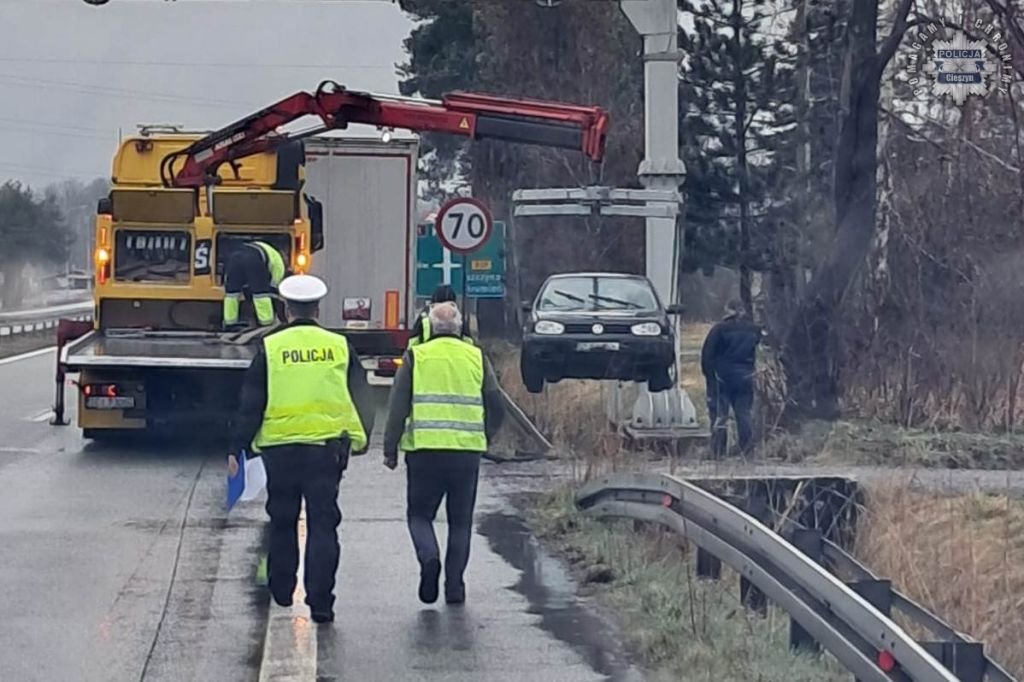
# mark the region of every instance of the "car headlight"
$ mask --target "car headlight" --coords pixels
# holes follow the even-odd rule
[[[536,323],[534,327],[534,332],[538,334],[547,335],[556,335],[564,333],[564,325],[560,323],[548,320],[541,320]]]
[[[651,322],[635,324],[631,328],[631,334],[639,336],[657,336],[661,334],[662,330],[661,326],[657,323]]]

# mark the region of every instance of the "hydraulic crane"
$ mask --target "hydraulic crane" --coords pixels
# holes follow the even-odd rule
[[[445,95],[440,101],[403,98],[352,91],[333,81],[323,81],[313,93],[299,92],[210,134],[179,151],[166,156],[161,163],[161,179],[166,187],[197,188],[217,183],[219,167],[250,155],[271,150],[289,141],[334,129],[344,129],[351,123],[368,124],[387,129],[401,128],[419,132],[441,132],[476,139],[491,139],[579,150],[596,163],[602,160],[609,117],[601,108],[458,92]],[[321,125],[297,135],[281,134],[278,129],[308,115],[319,117]]]
[[[79,424],[89,438],[200,417],[220,423],[229,418],[241,377],[258,345],[258,338],[227,339],[220,335],[221,263],[231,247],[253,237],[276,244],[298,272],[308,270],[312,252],[323,247],[325,226],[338,230],[369,225],[388,244],[371,245],[357,264],[359,286],[383,272],[397,271],[395,284],[369,294],[383,297],[384,319],[379,325],[346,331],[373,373],[386,378],[407,344],[409,303],[414,297],[415,264],[408,253],[416,232],[412,208],[416,190],[415,147],[398,186],[392,174],[371,174],[368,187],[349,188],[353,219],[325,219],[322,205],[303,194],[304,179],[293,182],[306,156],[292,153],[303,139],[356,124],[372,125],[382,130],[405,129],[577,150],[596,163],[602,160],[609,120],[600,107],[455,92],[433,101],[356,92],[326,80],[312,93],[301,91],[209,134],[145,132],[122,142],[114,159],[112,192],[100,205],[97,217],[95,312],[93,322],[60,321],[54,423],[64,423],[64,383],[67,372],[79,372]],[[409,202],[403,217],[367,222],[365,216],[376,216]],[[308,116],[318,120],[311,129],[289,132],[283,128]],[[345,211],[345,205],[334,201],[335,211]],[[322,155],[314,167],[325,167]]]

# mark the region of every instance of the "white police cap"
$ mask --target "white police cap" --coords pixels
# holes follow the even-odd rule
[[[319,301],[325,297],[328,292],[327,283],[315,276],[302,274],[287,277],[279,284],[278,291],[281,297],[287,300],[302,303]]]

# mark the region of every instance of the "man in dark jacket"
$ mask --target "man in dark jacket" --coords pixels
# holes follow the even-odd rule
[[[429,340],[431,333],[430,322],[428,317],[431,306],[446,302],[457,303],[457,296],[452,286],[447,284],[440,284],[435,288],[429,301],[418,314],[411,330],[411,336],[408,344],[409,348]],[[468,320],[464,316],[461,333],[464,339],[470,340]]]
[[[462,340],[459,331],[463,323],[455,303],[445,302],[432,306],[429,315],[431,338],[407,351],[392,385],[384,441],[385,465],[390,469],[397,468],[399,448],[406,453],[407,481],[407,520],[420,568],[419,599],[425,603],[433,603],[438,597],[441,561],[433,523],[442,499],[446,500],[448,531],[447,551],[444,563],[446,604],[462,604],[465,599],[464,573],[469,557],[480,460],[500,426],[504,414],[500,393],[493,370],[479,348]]]
[[[727,452],[727,427],[730,408],[735,415],[740,449],[743,453],[749,449],[752,439],[752,411],[756,354],[763,332],[750,318],[741,302],[734,300],[727,304],[725,317],[713,326],[705,340],[701,355],[701,368],[705,378],[709,416],[712,425],[711,444],[714,455],[718,458]]]

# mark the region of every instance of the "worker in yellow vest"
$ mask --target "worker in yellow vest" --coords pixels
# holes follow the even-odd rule
[[[284,257],[276,248],[266,242],[257,240],[246,243],[236,249],[227,259],[224,276],[225,296],[223,303],[223,323],[225,328],[235,328],[239,325],[240,305],[243,296],[248,296],[253,306],[258,324],[262,326],[270,326],[275,320],[275,315],[272,295],[287,274],[287,268]]]
[[[244,377],[239,410],[233,428],[232,445],[228,459],[229,475],[238,471],[238,452],[248,448],[263,457],[267,478],[267,511],[270,517],[269,586],[274,601],[281,606],[291,606],[297,580],[298,556],[297,524],[302,503],[305,499],[307,522],[305,584],[306,602],[316,623],[333,621],[334,587],[340,553],[337,532],[341,517],[338,501],[339,485],[350,455],[366,452],[374,414],[369,385],[355,350],[345,336],[323,329],[317,322],[319,301],[327,294],[327,285],[316,276],[298,275],[283,279],[278,290],[285,301],[289,324],[263,338],[261,347]]]
[[[441,284],[436,287],[429,301],[420,312],[412,328],[408,344],[409,348],[429,340],[431,336],[431,329],[429,319],[429,310],[434,305],[447,302],[455,303],[457,298],[454,289],[449,284]],[[462,339],[473,342],[469,332],[468,320],[464,319],[461,331]]]
[[[407,483],[407,520],[420,568],[419,597],[423,603],[434,603],[439,596],[440,556],[433,524],[439,505],[445,498],[448,534],[445,562],[445,599],[448,604],[462,604],[465,600],[464,572],[469,558],[480,459],[503,420],[503,406],[494,373],[479,347],[461,340],[462,316],[452,301],[433,305],[429,311],[430,339],[409,349],[395,377],[391,391],[384,443],[385,465],[392,470],[397,467],[399,448],[406,453]]]

